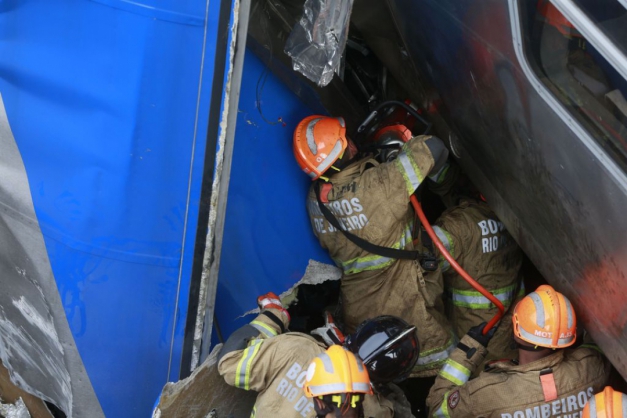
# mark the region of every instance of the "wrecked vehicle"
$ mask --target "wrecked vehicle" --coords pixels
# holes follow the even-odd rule
[[[30,2],[0,1],[0,268],[3,291],[0,300],[0,358],[15,389],[34,396],[52,416],[125,417],[165,415],[184,404],[179,416],[242,416],[250,406],[234,388],[218,389],[203,405],[190,402],[221,381],[209,367],[212,349],[248,320],[258,295],[273,290],[292,302],[294,330],[312,330],[328,302],[337,298],[340,272],[312,235],[304,204],[310,181],[301,175],[292,155],[292,133],[298,121],[312,114],[343,116],[351,136],[370,112],[386,100],[408,100],[432,126],[537,269],[525,279],[549,282],[578,306],[581,321],[624,379],[627,375],[624,313],[625,235],[627,124],[627,5],[621,0],[551,0],[566,21],[542,15],[535,0],[348,1],[325,21],[333,32],[316,32],[312,39],[324,47],[311,57],[301,43],[316,21],[303,21],[304,7],[320,14],[312,0],[152,1],[95,0],[57,4],[39,0]],[[322,56],[326,61],[305,76],[300,71]],[[25,394],[19,394],[24,403],[35,417]],[[189,383],[202,380],[200,391]]]

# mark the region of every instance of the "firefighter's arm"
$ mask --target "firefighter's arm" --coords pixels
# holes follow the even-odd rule
[[[273,376],[273,370],[272,366],[278,341],[279,339],[261,337],[250,339],[242,349],[234,350],[223,353],[221,351],[218,363],[218,372],[225,379],[226,383],[232,386],[246,390],[262,391],[272,382]],[[226,342],[224,347],[228,346]]]
[[[486,347],[469,336],[465,335],[439,372],[434,384],[429,393],[427,401],[431,417],[463,417],[473,414],[472,406],[466,383],[475,370],[483,361],[487,353]]]
[[[434,173],[439,172],[446,163],[448,155],[448,151],[440,139],[433,136],[418,136],[411,139],[403,145],[401,151],[395,160],[381,165],[384,169],[388,171],[391,180],[400,185],[405,193],[407,200],[418,188],[425,178]]]
[[[279,298],[273,292],[258,297],[258,304],[261,309],[261,313],[252,321],[248,324],[242,327],[233,333],[224,344],[218,356],[218,363],[227,354],[231,352],[245,349],[251,339],[258,338],[270,338],[285,332],[289,324],[290,318],[289,314],[282,304]]]
[[[432,226],[437,236],[453,258],[458,261],[464,250],[464,242],[471,242],[472,230],[477,225],[469,224],[458,208],[444,213]],[[438,249],[437,252],[442,272],[447,272],[451,267],[447,260],[440,253]]]

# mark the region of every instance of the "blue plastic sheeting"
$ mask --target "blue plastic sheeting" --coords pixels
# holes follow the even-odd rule
[[[295,161],[292,149],[292,135],[297,122],[313,113],[265,67],[255,55],[247,50],[244,65],[230,181],[216,303],[216,316],[224,338],[251,318],[235,319],[245,312],[256,307],[256,297],[271,290],[278,294],[288,289],[303,276],[310,259],[331,264],[329,256],[320,246],[312,231],[305,207],[306,195],[311,182]],[[258,99],[261,103],[262,115],[256,107]]]
[[[89,376],[107,417],[147,417],[165,381],[178,379],[188,301],[192,255],[195,236],[217,37],[217,20],[222,2],[199,0],[126,1],[120,0],[0,0],[0,88],[14,135],[24,161],[36,211],[67,317]]]

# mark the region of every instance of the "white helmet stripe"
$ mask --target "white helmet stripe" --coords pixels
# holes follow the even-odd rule
[[[528,332],[521,327],[519,327],[519,331],[524,340],[533,344],[545,347],[552,347],[553,343],[553,339],[549,338],[538,336]],[[558,346],[563,346],[570,343],[575,338],[574,334],[573,336],[564,338],[558,338]]]
[[[362,383],[356,382],[352,384],[352,391],[355,392],[362,392],[366,393],[370,391],[370,385],[366,383]]]
[[[597,418],[597,415],[596,400],[594,396],[591,398],[590,399],[588,404],[589,410],[589,417],[592,418]]]
[[[342,144],[339,139],[335,144],[331,152],[321,163],[317,168],[318,172],[322,173],[326,171],[339,157],[342,151]]]
[[[571,305],[570,301],[566,298],[565,298],[567,314],[567,324],[568,328],[572,328],[573,324],[572,306]]]
[[[545,328],[545,313],[543,305],[540,296],[535,292],[533,292],[528,295],[534,303],[536,310],[536,321],[537,325],[541,328]]]
[[[309,389],[311,393],[315,396],[319,396],[325,394],[345,393],[349,392],[345,384],[341,383],[332,383],[334,384],[313,385],[309,385]]]
[[[312,120],[308,123],[306,130],[306,137],[308,146],[313,155],[317,155],[317,151],[318,151],[314,136],[314,128],[317,123],[321,120],[321,118],[317,118]]]

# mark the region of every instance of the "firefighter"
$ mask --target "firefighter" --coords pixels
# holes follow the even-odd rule
[[[519,349],[519,359],[491,363],[477,378],[468,381],[478,364],[482,363],[486,353],[486,346],[494,331],[482,335],[482,325],[471,328],[441,370],[427,400],[432,417],[464,417],[475,416],[504,418],[525,417],[578,416],[589,399],[606,385],[611,369],[609,363],[593,344],[584,344],[574,349],[567,349],[576,341],[576,315],[568,299],[548,285],[542,285],[534,292],[523,298],[513,310],[513,333]]]
[[[259,391],[252,417],[314,417],[316,405],[303,390],[307,375],[307,365],[318,355],[324,352],[329,344],[339,344],[344,342],[344,336],[331,321],[315,332],[323,341],[306,334],[286,331],[290,318],[277,296],[270,292],[257,300],[262,311],[253,321],[233,333],[225,343],[218,356],[218,370],[228,384],[242,389]],[[414,327],[407,324],[399,318],[380,317],[365,322],[355,335],[347,337],[344,347],[354,352],[364,363],[378,392],[364,397],[363,406],[367,417],[400,417],[397,410],[408,409],[404,394],[390,382],[396,379],[402,379],[413,367],[419,355],[418,341]]]
[[[373,392],[368,374],[362,362],[351,352],[338,345],[332,345],[326,351],[316,356],[310,364],[307,370],[304,387],[305,396],[312,399],[317,418],[356,417],[364,417],[363,404],[365,394],[372,396]]]
[[[469,275],[502,302],[506,308],[511,306],[525,294],[521,271],[522,261],[522,251],[479,193],[471,191],[469,186],[455,187],[465,180],[456,164],[452,163],[444,168],[442,176],[429,184],[431,190],[442,197],[443,201],[448,208],[433,225],[433,229],[450,254]],[[448,317],[459,339],[472,327],[488,321],[499,311],[495,305],[463,279],[447,260],[440,256],[440,266],[443,273]],[[499,328],[487,347],[488,351],[486,361],[495,359],[514,358],[517,350],[512,345],[511,311],[502,318]],[[422,234],[423,238],[429,241],[427,247],[432,245],[428,236]]]
[[[343,318],[347,332],[352,332],[359,323],[375,315],[395,315],[418,327],[418,336],[423,345],[421,355],[411,377],[434,376],[456,344],[456,338],[444,315],[442,277],[434,258],[431,266],[412,245],[414,214],[409,203],[410,198],[426,177],[441,170],[449,153],[440,139],[430,136],[417,136],[405,143],[397,157],[392,161],[380,163],[370,155],[356,160],[356,147],[346,136],[344,119],[321,116],[310,116],[299,123],[294,133],[294,153],[298,164],[314,181],[307,199],[307,208],[314,233],[335,262],[343,271],[341,283],[341,297]],[[436,271],[428,272],[425,267]]]
[[[582,418],[627,418],[627,395],[617,391],[614,391],[613,388],[608,386],[601,392],[592,397],[583,409]]]

